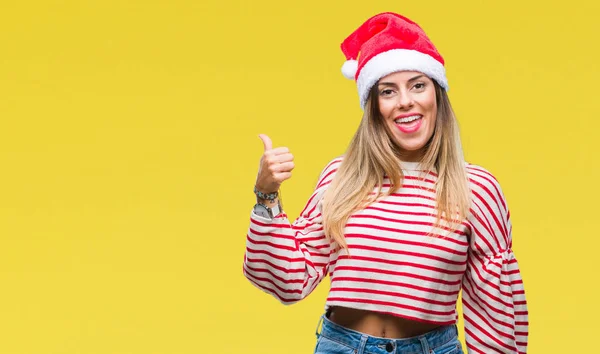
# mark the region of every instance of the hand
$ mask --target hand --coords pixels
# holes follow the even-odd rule
[[[262,141],[264,146],[264,152],[261,158],[256,183],[256,187],[260,192],[267,193],[273,193],[278,191],[283,181],[291,178],[291,171],[294,169],[293,156],[286,147],[280,147],[273,149],[271,139],[266,135],[260,133],[259,137]]]

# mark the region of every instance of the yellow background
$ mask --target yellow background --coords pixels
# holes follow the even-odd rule
[[[262,146],[257,134],[268,133],[276,146],[288,146],[296,156],[296,174],[283,187],[286,211],[295,218],[313,189],[319,172],[330,159],[343,152],[361,117],[355,85],[339,73],[344,59],[338,44],[366,18],[380,11],[400,11],[423,26],[447,61],[451,100],[459,118],[467,159],[492,171],[502,184],[511,210],[515,251],[522,269],[530,310],[530,353],[591,352],[599,330],[598,239],[599,124],[598,85],[600,79],[597,18],[600,8],[597,1],[340,1],[114,1],[3,1],[0,10],[0,353],[178,354],[191,353],[311,353],[315,345],[314,331],[327,294],[328,279],[306,300],[287,308],[252,286],[241,274],[246,230],[254,201],[252,190]]]

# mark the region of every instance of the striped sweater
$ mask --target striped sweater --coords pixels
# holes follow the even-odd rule
[[[340,306],[389,314],[403,318],[443,325],[455,323],[458,317],[456,309],[458,295],[461,288],[465,336],[469,353],[526,353],[528,332],[528,315],[523,284],[516,259],[512,251],[510,214],[501,189],[496,179],[482,167],[467,164],[472,203],[468,217],[453,231],[432,232],[435,219],[435,173],[427,171],[424,178],[416,163],[403,164],[404,182],[399,190],[351,216],[344,230],[350,253],[333,248],[323,232],[320,202],[342,159],[338,158],[330,162],[322,172],[315,190],[298,218],[291,225],[284,212],[271,221],[251,213],[243,271],[249,281],[285,304],[297,302],[310,294],[325,276],[329,274],[331,283],[325,307]],[[384,181],[384,191],[390,186],[387,177]]]

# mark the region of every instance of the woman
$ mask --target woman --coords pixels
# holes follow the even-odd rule
[[[269,137],[261,135],[265,149],[255,187],[258,202],[252,213],[243,272],[253,284],[288,305],[307,297],[328,273],[332,279],[315,353],[462,353],[455,324],[458,293],[461,289],[466,341],[469,353],[525,353],[527,344],[528,320],[525,296],[517,262],[512,252],[510,215],[500,186],[494,177],[482,167],[464,163],[456,120],[446,92],[448,88],[443,59],[421,28],[409,19],[393,13],[383,13],[370,18],[342,43],[342,50],[348,60],[341,69],[346,76],[355,78],[364,115],[345,155],[330,162],[321,174],[315,190],[298,219],[291,226],[277,198],[281,182],[291,177],[293,157],[287,148],[272,148]]]

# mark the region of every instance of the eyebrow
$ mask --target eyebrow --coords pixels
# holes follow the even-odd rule
[[[392,82],[381,82],[377,85],[380,86],[390,86],[397,87],[397,84]],[[420,74],[422,75],[418,75],[408,80],[409,83],[418,79],[424,76],[424,75]]]

